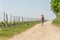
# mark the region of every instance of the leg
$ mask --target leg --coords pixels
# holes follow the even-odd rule
[[[44,22],[42,19],[42,27]]]

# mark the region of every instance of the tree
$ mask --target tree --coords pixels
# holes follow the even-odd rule
[[[58,17],[58,13],[60,13],[60,0],[51,0],[51,4],[50,2],[51,6],[51,10],[53,10],[53,11]]]

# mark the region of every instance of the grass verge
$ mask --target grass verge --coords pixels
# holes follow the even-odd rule
[[[53,24],[57,26],[60,26],[60,17],[57,17],[57,18],[53,20]]]
[[[5,30],[0,30],[0,38],[10,37],[14,35],[24,31],[28,29],[29,28],[30,28],[34,25],[40,22],[37,21],[35,22],[30,22],[24,23],[20,25],[12,27],[7,27],[3,29]],[[2,38],[2,40],[3,40],[3,39]]]

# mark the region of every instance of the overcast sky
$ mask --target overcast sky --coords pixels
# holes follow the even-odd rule
[[[9,14],[10,16],[10,14],[18,16],[29,17],[36,18],[40,18],[40,15],[43,14],[44,14],[45,18],[51,20],[55,18],[55,16],[51,10],[50,5],[50,1],[52,0],[0,0],[0,17],[1,15],[0,19],[3,15],[4,11],[5,11],[5,13]]]

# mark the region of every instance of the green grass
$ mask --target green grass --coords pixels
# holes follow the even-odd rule
[[[29,28],[30,28],[34,25],[40,22],[37,21],[35,22],[30,22],[24,23],[20,25],[12,27],[7,27],[1,30],[0,31],[0,38],[6,37],[10,37],[14,35],[24,31],[28,29]]]
[[[57,17],[57,18],[53,20],[53,24],[58,25],[56,26],[60,26],[60,17]]]

